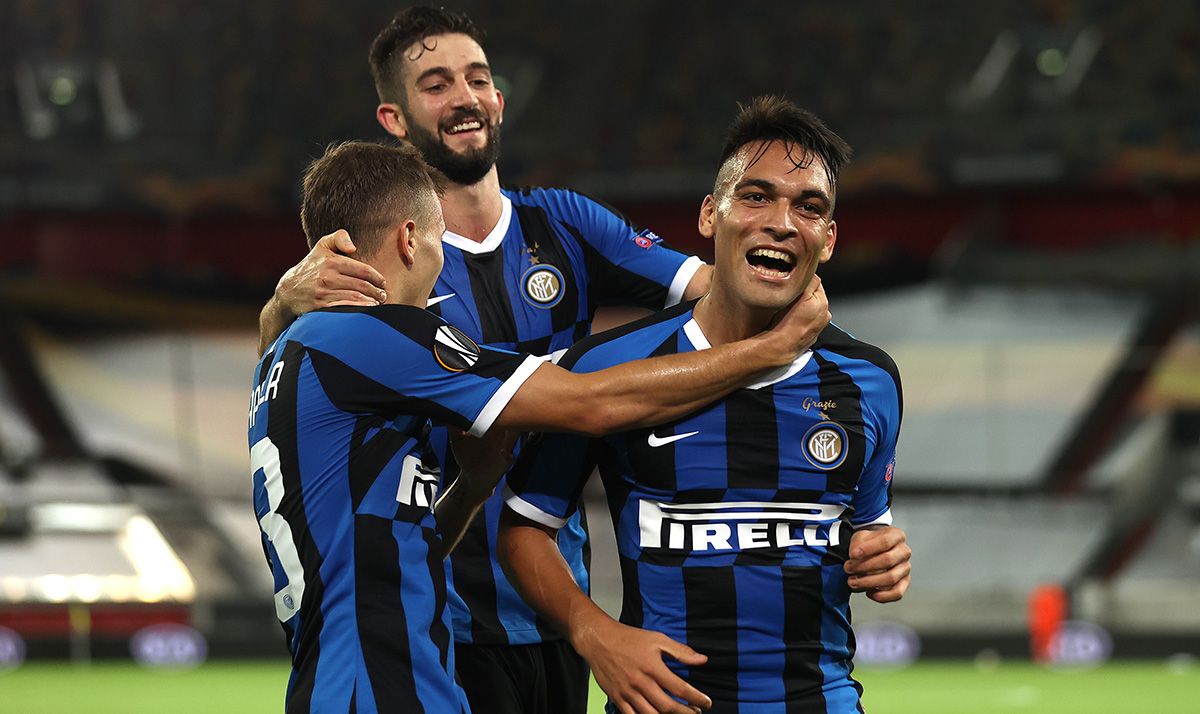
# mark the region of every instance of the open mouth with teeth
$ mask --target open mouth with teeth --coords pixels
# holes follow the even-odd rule
[[[454,135],[472,131],[476,131],[482,129],[483,123],[479,120],[475,119],[471,119],[453,125],[444,131],[449,135]]]
[[[747,263],[757,272],[767,277],[776,278],[783,278],[788,276],[794,268],[796,263],[796,258],[785,252],[769,248],[756,248],[749,251],[746,256]]]

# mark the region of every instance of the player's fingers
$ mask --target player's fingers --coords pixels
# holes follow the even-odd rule
[[[911,566],[906,562],[891,569],[881,572],[864,575],[851,576],[848,580],[848,584],[853,591],[867,591],[891,588],[911,576]]]
[[[912,554],[911,549],[907,544],[902,543],[881,553],[862,560],[851,559],[846,562],[844,569],[848,574],[857,575],[866,575],[886,571],[894,568],[903,563],[909,562]]]
[[[855,560],[866,558],[893,548],[906,540],[906,536],[901,529],[892,527],[856,531],[851,538],[850,551],[850,557]]]
[[[652,704],[638,691],[630,691],[625,696],[625,700],[630,706],[630,711],[636,714],[658,714],[659,710]]]
[[[378,305],[378,301],[368,297],[352,292],[336,291],[325,296],[317,298],[314,304],[314,308],[319,308],[339,306],[364,306],[368,307]]]
[[[673,699],[668,695],[656,684],[655,684],[644,693],[645,699],[651,707],[650,711],[663,714],[692,714],[693,710],[692,706],[677,701]]]
[[[701,665],[707,662],[707,656],[696,651],[688,645],[676,641],[665,635],[661,635],[659,645],[662,651],[666,654],[682,663],[692,666],[696,666]]]
[[[321,237],[314,246],[314,250],[319,249],[330,252],[353,253],[356,249],[348,233],[344,228]]]
[[[322,272],[326,274],[339,274],[347,277],[361,280],[380,290],[386,289],[386,282],[382,274],[373,267],[361,261],[345,256],[332,256],[325,263],[329,269]]]
[[[684,700],[691,706],[705,711],[711,708],[712,702],[709,697],[673,672],[664,667],[664,672],[658,674],[656,678],[661,688]]]
[[[332,273],[327,275],[323,274],[319,281],[321,290],[341,291],[354,292],[378,302],[386,301],[386,291],[382,290],[367,280],[339,273]]]
[[[906,577],[894,586],[890,588],[881,589],[866,592],[867,597],[876,602],[882,603],[893,602],[900,600],[906,592],[912,579]]]

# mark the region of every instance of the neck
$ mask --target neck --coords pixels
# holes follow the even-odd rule
[[[449,184],[441,202],[447,230],[477,242],[483,241],[499,221],[502,213],[502,203],[497,170],[495,166],[477,183],[471,185]]]
[[[708,293],[697,304],[692,315],[713,347],[747,338],[768,329],[777,312],[771,309],[749,306],[733,297],[723,286],[714,281]]]

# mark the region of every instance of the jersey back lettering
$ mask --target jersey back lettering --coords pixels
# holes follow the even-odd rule
[[[481,346],[424,309],[386,304],[370,308],[331,308],[304,315],[286,330],[262,359],[255,374],[248,419],[255,510],[275,584],[275,606],[293,658],[286,702],[287,712],[330,711],[465,712],[466,701],[454,678],[445,563],[435,554],[438,538],[432,513],[440,474],[428,443],[430,418],[483,435],[525,379],[542,363],[535,358]]]

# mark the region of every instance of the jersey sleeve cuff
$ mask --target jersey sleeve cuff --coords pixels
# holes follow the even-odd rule
[[[688,285],[700,267],[704,265],[704,261],[695,256],[690,256],[685,260],[676,273],[669,288],[664,308],[672,307],[681,301]]]
[[[863,529],[868,527],[881,525],[885,526],[889,526],[893,524],[893,517],[890,508],[874,519],[860,523],[856,522],[852,523],[852,526],[855,531]]]
[[[518,390],[537,368],[543,364],[543,360],[533,356],[527,356],[513,373],[490,398],[470,428],[469,434],[479,438],[485,434]]]
[[[567,519],[557,517],[547,513],[536,506],[526,501],[512,491],[511,487],[506,482],[503,493],[506,506],[519,515],[547,527],[555,529],[562,529],[567,523]]]

